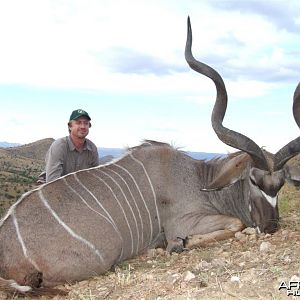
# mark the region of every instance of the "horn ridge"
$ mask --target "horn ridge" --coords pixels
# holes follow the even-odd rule
[[[293,100],[293,115],[296,122],[299,128],[300,128],[300,82],[299,82],[295,90]]]
[[[196,60],[193,56],[191,48],[192,48],[192,32],[190,18],[188,16],[187,25],[187,37],[185,51],[185,58],[191,69],[212,79],[216,87],[217,94],[215,103],[211,117],[212,126],[219,139],[226,144],[237,149],[242,150],[249,154],[254,162],[255,166],[259,167],[262,169],[269,171],[269,166],[261,148],[252,140],[246,136],[223,126],[223,120],[226,112],[228,99],[225,85],[223,80],[219,73],[211,67],[201,62]]]
[[[274,169],[275,171],[281,169],[288,160],[289,160],[300,152],[300,137],[298,137],[287,144],[283,147],[275,154],[274,159]],[[299,128],[300,128],[300,82],[299,82],[295,90],[293,100],[293,112],[294,118]]]

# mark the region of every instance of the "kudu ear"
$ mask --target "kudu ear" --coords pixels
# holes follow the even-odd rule
[[[242,153],[232,158],[222,166],[216,178],[206,187],[201,190],[206,191],[208,191],[219,190],[225,187],[229,186],[233,184],[242,178],[243,171],[244,171],[248,164],[248,163],[252,161],[251,156],[246,153]]]
[[[287,182],[293,185],[294,186],[299,187],[300,185],[300,171],[299,167],[293,166],[284,165],[286,166],[284,168],[285,172],[286,182]]]

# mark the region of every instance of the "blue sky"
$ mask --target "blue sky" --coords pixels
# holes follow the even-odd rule
[[[193,53],[196,58],[215,68],[224,79],[229,98],[229,103],[224,125],[250,137],[260,146],[265,146],[267,150],[275,152],[300,134],[292,115],[292,97],[300,78],[300,2],[296,0],[251,1],[203,0],[194,1],[142,0],[121,1],[83,0],[25,0],[0,1],[0,82],[1,124],[0,141],[28,143],[47,137],[57,138],[67,135],[67,121],[73,109],[82,108],[89,112],[93,122],[89,137],[99,147],[124,147],[137,145],[144,139],[152,139],[170,143],[185,150],[212,152],[230,152],[235,150],[220,142],[211,128],[210,117],[216,94],[214,86],[210,80],[188,68],[184,58],[184,51],[186,36],[186,19],[190,14],[193,31]]]

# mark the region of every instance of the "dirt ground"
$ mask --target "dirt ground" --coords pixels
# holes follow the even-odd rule
[[[286,229],[280,231],[273,235],[241,235],[231,240],[216,243],[206,248],[196,249],[180,254],[167,255],[162,249],[150,250],[147,254],[126,262],[114,271],[102,276],[69,287],[70,293],[66,298],[58,297],[54,299],[288,299],[286,289],[279,290],[280,283],[283,281],[287,283],[290,279],[300,280],[299,244],[300,240],[300,233]]]
[[[290,202],[292,197],[294,203],[291,210],[283,201],[281,207],[283,214],[281,221],[281,229],[273,235],[265,234],[257,235],[253,229],[247,229],[230,240],[212,243],[208,247],[195,249],[178,254],[169,255],[162,249],[151,249],[145,254],[125,262],[106,274],[71,285],[59,287],[70,291],[67,297],[57,296],[52,299],[59,300],[66,299],[70,300],[127,299],[216,299],[295,299],[299,297],[288,296],[286,287],[290,281],[300,282],[300,210],[300,191],[283,191],[282,198]],[[10,297],[5,299],[16,299],[16,297]],[[47,299],[45,296],[39,299]]]

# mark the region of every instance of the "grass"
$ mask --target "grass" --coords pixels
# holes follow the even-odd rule
[[[126,286],[131,284],[135,281],[133,273],[133,270],[130,264],[127,264],[127,267],[122,269],[118,267],[115,268],[115,272],[117,276],[117,285],[122,286]]]
[[[272,266],[270,270],[276,277],[278,277],[282,275],[283,271],[282,267],[278,266],[274,265],[276,266]]]
[[[88,290],[83,293],[81,294],[78,294],[79,299],[84,300],[95,300],[97,299],[97,295],[93,295],[93,294],[91,290]]]
[[[300,231],[300,224],[298,218],[296,214],[300,209],[300,189],[292,186],[288,184],[285,184],[283,188],[281,190],[279,194],[279,210],[281,219],[280,223],[282,228],[285,229],[292,229],[296,231]]]
[[[281,190],[279,194],[279,209],[280,213],[283,217],[288,216],[291,212],[300,207],[300,201],[299,203],[300,197],[300,189],[292,186],[288,184],[285,184]]]

